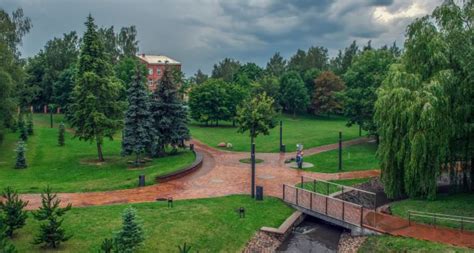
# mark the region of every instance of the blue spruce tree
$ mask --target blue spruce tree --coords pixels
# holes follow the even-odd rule
[[[145,81],[141,72],[138,68],[127,92],[128,108],[125,115],[125,126],[123,131],[122,144],[122,155],[130,155],[134,154],[136,156],[135,167],[141,164],[140,155],[150,151],[153,135],[152,123],[153,118],[151,117],[149,97]]]

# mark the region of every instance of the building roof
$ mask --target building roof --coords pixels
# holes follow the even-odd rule
[[[152,55],[140,54],[136,56],[149,64],[165,64],[176,65],[180,65],[181,63],[173,59],[163,55]]]

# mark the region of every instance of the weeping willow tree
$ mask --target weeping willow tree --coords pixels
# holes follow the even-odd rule
[[[381,159],[382,179],[387,195],[392,198],[398,198],[406,194],[411,198],[436,198],[437,181],[441,172],[449,172],[456,189],[472,190],[474,183],[473,154],[473,133],[474,71],[472,67],[474,63],[474,34],[473,30],[474,12],[473,0],[458,5],[451,1],[447,1],[437,8],[432,15],[418,19],[408,27],[404,53],[400,64],[392,65],[386,78],[377,93],[378,97],[375,107],[375,119],[381,139],[378,154]]]

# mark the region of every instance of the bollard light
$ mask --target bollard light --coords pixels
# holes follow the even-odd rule
[[[168,208],[172,208],[173,206],[173,198],[172,197],[168,197],[167,202],[168,204]]]
[[[239,218],[245,218],[245,208],[244,207],[240,207],[238,210],[239,216]]]

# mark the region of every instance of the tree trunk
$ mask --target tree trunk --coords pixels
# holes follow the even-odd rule
[[[140,164],[139,154],[137,151],[136,156],[135,167],[138,167]]]
[[[102,146],[100,142],[98,141],[97,140],[97,145],[98,157],[99,161],[103,162],[104,160],[102,150]]]

